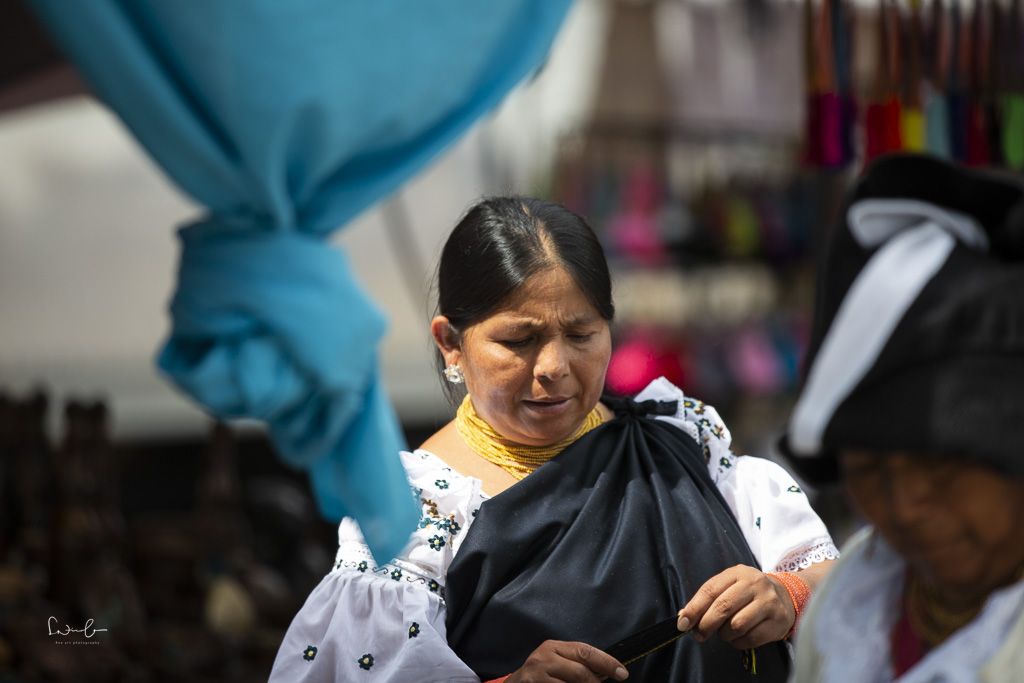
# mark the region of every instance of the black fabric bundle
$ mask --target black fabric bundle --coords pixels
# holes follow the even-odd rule
[[[758,566],[736,522],[709,475],[700,447],[681,430],[643,414],[672,404],[610,402],[618,417],[594,430],[518,484],[484,503],[446,577],[448,643],[483,680],[511,673],[546,639],[583,641],[602,648],[673,616],[708,578],[735,564]],[[701,644],[686,636],[630,665],[630,681],[741,681],[754,676],[742,653],[715,637]],[[784,644],[775,643],[756,650],[757,681],[785,681],[789,664]]]
[[[1018,178],[987,171],[966,169],[923,155],[886,156],[874,163],[860,180],[837,230],[830,237],[823,262],[819,263],[814,322],[805,369],[804,396],[829,337],[848,335],[868,337],[876,332],[877,322],[870,318],[858,329],[840,329],[837,318],[879,253],[902,233],[929,221],[946,226],[970,221],[982,236],[980,245],[954,229],[955,244],[885,338],[883,347],[828,418],[817,447],[801,447],[793,435],[801,429],[797,410],[779,447],[800,474],[814,483],[828,483],[838,479],[837,452],[841,447],[883,451],[901,450],[925,456],[956,457],[982,462],[1010,475],[1024,476],[1024,186]],[[866,245],[854,236],[857,210],[872,203],[882,208],[877,218],[884,220],[885,205],[922,213],[916,219],[903,213],[889,219],[907,224],[885,241]],[[892,280],[907,274],[894,272]]]

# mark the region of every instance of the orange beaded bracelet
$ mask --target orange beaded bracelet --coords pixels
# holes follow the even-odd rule
[[[788,638],[792,636],[796,629],[799,618],[805,607],[810,597],[811,593],[809,586],[797,574],[789,572],[774,572],[766,574],[775,578],[783,585],[790,597],[795,611],[795,618],[793,626],[786,636]]]

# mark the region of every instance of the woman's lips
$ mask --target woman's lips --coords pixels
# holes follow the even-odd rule
[[[930,564],[940,564],[949,560],[958,553],[963,551],[962,539],[950,538],[940,539],[930,539],[924,540],[917,538],[912,540],[900,539],[898,546],[904,556]]]
[[[527,408],[534,412],[547,415],[551,415],[558,414],[565,411],[569,406],[571,398],[567,397],[556,397],[558,398],[536,399],[524,399],[523,402]]]

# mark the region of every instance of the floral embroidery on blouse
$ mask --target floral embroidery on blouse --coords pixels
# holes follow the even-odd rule
[[[303,659],[306,661],[312,661],[315,657],[317,652],[317,648],[309,644],[303,652]]]
[[[370,670],[374,663],[374,658],[372,654],[368,653],[358,659],[357,662],[360,668],[366,670]]]
[[[683,400],[683,408],[691,411],[698,415],[704,414],[705,410],[705,405],[702,401],[687,398]]]
[[[411,478],[410,490],[420,492],[421,515],[418,521],[413,543],[407,554],[388,563],[378,565],[366,547],[356,524],[350,520],[343,521],[339,533],[339,544],[334,570],[373,575],[394,585],[416,584],[443,600],[445,593],[443,583],[444,570],[458,546],[457,537],[461,538],[472,521],[469,513],[488,497],[479,491],[479,484],[451,469],[445,470],[439,459],[425,451],[402,454]]]
[[[678,392],[679,406],[675,419],[683,421],[687,425],[683,428],[700,444],[706,464],[716,463],[717,475],[713,473],[716,482],[729,468],[721,464],[721,456],[732,456],[730,449],[731,443],[731,434],[714,408],[697,399],[687,397],[677,388],[664,380],[659,388],[663,394],[669,387],[672,393]]]
[[[792,485],[787,488],[788,493],[789,492],[796,493],[801,493],[801,489],[797,486],[796,485]]]
[[[377,566],[365,561],[358,562],[340,557],[334,566],[335,570],[344,568],[353,569],[362,573],[376,575],[397,582],[403,582],[422,585],[430,591],[444,597],[443,586],[436,580],[392,564]]]
[[[413,622],[409,628],[408,633],[408,638],[416,638],[420,632],[420,628],[418,622]]]
[[[724,454],[720,455],[713,476],[713,480],[716,484],[724,480],[724,478],[736,463],[737,456],[729,452]],[[705,445],[705,450],[707,450],[709,446]]]

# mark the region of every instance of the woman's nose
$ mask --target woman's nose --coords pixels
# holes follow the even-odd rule
[[[894,456],[889,464],[889,476],[886,485],[888,490],[892,514],[903,523],[912,524],[928,517],[935,502],[935,484],[926,466],[902,456]]]
[[[560,340],[554,340],[542,345],[539,351],[534,368],[534,375],[536,379],[557,380],[568,374],[568,360],[566,354],[566,350]]]

